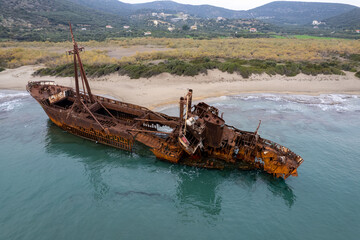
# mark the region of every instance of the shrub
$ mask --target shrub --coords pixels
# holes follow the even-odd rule
[[[359,78],[360,78],[360,71],[359,71],[354,75]]]
[[[226,62],[222,63],[219,67],[219,70],[224,71],[222,72],[234,73],[234,70],[235,72],[238,68],[237,69],[237,64],[232,62]]]
[[[145,65],[141,64],[137,65],[127,65],[121,68],[119,72],[121,73],[119,74],[125,75],[127,74],[130,78],[135,79],[137,79],[141,77],[148,69],[149,68]]]
[[[350,54],[349,57],[350,60],[355,61],[359,61],[360,63],[360,54]]]
[[[148,78],[166,72],[176,75],[194,76],[200,73],[207,73],[207,69],[218,69],[224,72],[240,74],[244,78],[248,78],[253,74],[259,74],[266,73],[272,76],[276,74],[290,76],[295,76],[301,72],[308,75],[331,74],[343,75],[342,70],[356,71],[355,65],[348,63],[341,64],[335,61],[318,63],[304,62],[282,62],[278,63],[270,60],[255,60],[229,59],[222,62],[208,58],[198,58],[190,61],[174,59],[166,60],[157,64],[149,63],[141,63],[105,64],[100,65],[96,64],[84,64],[84,68],[87,75],[97,77],[117,72],[122,75],[127,75],[131,78],[138,78],[143,77]],[[50,68],[44,68],[35,72],[36,75],[48,75],[65,77],[74,75],[73,63],[69,63]]]

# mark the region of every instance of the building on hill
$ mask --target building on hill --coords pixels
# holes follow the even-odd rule
[[[315,26],[326,25],[326,23],[324,22],[319,21],[315,20],[313,20],[312,25]]]
[[[168,29],[167,27],[168,31],[172,32],[172,31],[176,29],[173,27],[168,27]]]
[[[149,31],[145,32],[144,33],[145,36],[151,35],[151,32]]]
[[[360,33],[360,28],[359,30],[354,30],[357,32],[355,33]]]
[[[172,18],[171,21],[174,22],[182,21],[184,19],[180,18]]]
[[[123,26],[124,29],[129,29],[131,27],[129,26]]]
[[[257,30],[256,28],[250,28],[249,31],[254,33],[258,31]]]
[[[80,29],[83,31],[86,31],[88,29],[84,27]]]
[[[162,12],[159,14],[157,15],[163,18],[167,18],[166,17],[172,16],[172,14],[167,14],[163,12]]]
[[[106,25],[107,30],[108,29],[111,29],[114,28],[110,25]]]
[[[184,21],[186,21],[188,19],[189,15],[182,12],[181,11],[178,15],[178,17],[182,19]]]

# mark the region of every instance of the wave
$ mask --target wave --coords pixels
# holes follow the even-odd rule
[[[0,112],[5,111],[10,111],[22,105],[21,100],[15,100],[11,101],[8,101],[0,104]]]
[[[30,97],[29,93],[22,91],[2,90],[0,93],[0,112],[3,112],[10,111],[21,106],[23,103],[24,99],[26,99]]]
[[[239,111],[239,108],[243,110],[241,105],[241,101],[252,103],[255,103],[251,106],[255,109],[262,109],[267,111],[283,111],[287,112],[292,111],[296,112],[304,110],[303,107],[306,106],[319,109],[323,111],[350,112],[360,112],[360,96],[356,95],[340,94],[323,94],[315,96],[311,95],[302,95],[280,94],[276,94],[256,93],[254,94],[245,94],[226,96],[208,98],[204,100],[200,100],[220,109],[226,109],[235,111]],[[155,110],[168,113],[177,108],[177,104],[173,104],[160,107]],[[272,107],[263,105],[267,102],[271,102],[276,103],[276,110]],[[198,103],[200,101],[194,101],[194,104]]]
[[[320,103],[323,104],[331,104],[329,105],[338,104],[344,102],[350,99],[359,99],[358,95],[336,94],[323,94],[314,96],[312,95],[300,95],[278,94],[254,94],[250,95],[246,94],[240,94],[242,95],[231,96],[227,97],[231,99],[251,100],[255,100],[259,99],[279,102],[280,101],[292,102],[308,104]]]
[[[11,91],[14,93],[8,93],[3,91],[1,92],[0,93],[0,100],[4,99],[15,98],[20,97],[24,97],[29,96],[29,93],[25,92],[15,92]]]
[[[360,111],[360,98],[358,95],[338,94],[323,94],[315,96],[309,95],[300,95],[278,94],[240,94],[242,95],[230,96],[227,98],[230,100],[253,101],[254,102],[266,101],[275,102],[282,104],[292,104],[307,105],[312,107],[316,107],[324,111],[335,111],[339,112],[354,111]]]

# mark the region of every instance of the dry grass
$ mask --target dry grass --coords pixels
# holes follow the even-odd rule
[[[107,55],[107,51],[101,50],[93,50],[82,53],[82,58],[84,63],[94,65],[94,64],[133,63],[162,59],[195,59],[200,57],[219,58],[227,59],[230,58],[271,60],[280,61],[309,61],[313,62],[330,60],[333,57],[337,57],[342,54],[360,54],[360,41],[356,40],[334,39],[227,39],[198,40],[188,39],[148,38],[135,38],[133,39],[124,39],[112,40],[101,42],[94,41],[80,42],[79,45],[93,49],[127,47],[139,45],[152,45],[161,46],[174,49],[166,51],[138,52],[132,56],[124,57],[119,60],[112,58]],[[24,65],[43,63],[50,67],[61,65],[72,61],[71,56],[66,56],[64,51],[72,48],[71,42],[62,42],[58,43],[50,42],[4,42],[0,44],[0,67],[14,68]]]

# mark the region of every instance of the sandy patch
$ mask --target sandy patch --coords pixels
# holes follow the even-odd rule
[[[237,74],[224,73],[218,70],[210,70],[207,75],[198,75],[193,77],[185,76],[176,76],[166,73],[161,74],[150,78],[131,79],[127,76],[121,76],[114,74],[97,78],[93,78],[89,79],[92,90],[95,94],[104,94],[112,96],[120,100],[153,108],[166,104],[175,104],[190,88],[194,90],[194,96],[195,100],[204,98],[245,93],[261,93],[259,92],[274,93],[309,94],[314,95],[327,93],[360,94],[360,79],[354,76],[354,73],[348,72],[344,76],[332,75],[325,75],[311,76],[300,74],[294,77],[279,76],[269,76],[265,74],[259,75],[252,75],[249,79],[245,79]],[[52,80],[61,85],[74,86],[74,82],[73,78],[49,77],[33,77],[32,73],[42,66],[25,66],[15,69],[8,69],[0,73],[0,89],[7,89],[24,90],[28,81]]]

